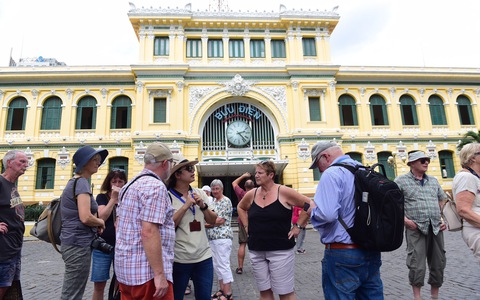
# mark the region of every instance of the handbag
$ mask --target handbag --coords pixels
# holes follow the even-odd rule
[[[23,297],[21,284],[20,280],[14,280],[12,283],[11,287],[7,289],[6,294],[5,294],[3,299],[6,300],[23,300]]]
[[[30,232],[31,235],[43,241],[51,243],[56,251],[61,254],[61,252],[56,245],[61,245],[60,237],[62,224],[61,212],[60,203],[61,198],[55,198],[50,202],[39,217],[37,221],[31,229]],[[76,198],[75,191],[78,178],[77,177],[74,181],[73,191],[74,197],[73,197],[76,203]]]
[[[447,191],[447,200],[444,205],[441,212],[442,217],[446,224],[449,231],[458,231],[462,229],[463,225],[462,219],[459,215],[456,208],[456,205],[450,194]]]

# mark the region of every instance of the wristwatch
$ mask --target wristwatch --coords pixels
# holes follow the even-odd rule
[[[204,207],[199,209],[202,211],[204,211],[209,208],[208,207],[207,203],[204,203]]]
[[[301,226],[297,223],[296,223],[293,225],[302,230],[303,230],[307,227],[303,227]]]
[[[305,203],[303,209],[306,213],[310,207],[310,204],[309,203]]]

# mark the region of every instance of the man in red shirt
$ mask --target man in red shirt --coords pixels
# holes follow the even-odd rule
[[[250,173],[246,172],[232,182],[233,187],[239,203],[246,193],[247,192],[255,187],[254,182],[250,178],[252,177]],[[248,235],[244,227],[241,223],[240,217],[238,218],[239,226],[239,232],[238,234],[239,238],[238,261],[238,267],[236,270],[236,274],[243,274],[243,266]],[[247,179],[244,185],[245,189],[243,189],[238,185],[245,179]]]

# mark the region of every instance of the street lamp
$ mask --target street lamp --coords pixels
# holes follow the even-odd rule
[[[393,167],[394,171],[395,177],[397,177],[397,162],[396,164],[397,153],[393,152],[391,156],[388,157],[387,162],[389,165]],[[406,156],[400,156],[402,162],[405,163],[406,159],[407,159]]]

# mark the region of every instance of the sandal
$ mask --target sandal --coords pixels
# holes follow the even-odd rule
[[[223,294],[224,295],[222,290],[221,289],[219,290],[215,293],[211,295],[211,298],[214,299],[219,299],[219,296],[220,298]]]
[[[223,294],[217,299],[222,300],[232,300],[233,298],[232,299],[232,294],[227,295]]]
[[[235,274],[243,274],[243,268],[237,268],[235,272],[237,273]]]
[[[190,295],[191,293],[191,287],[189,283],[187,286],[184,294],[186,295]]]

